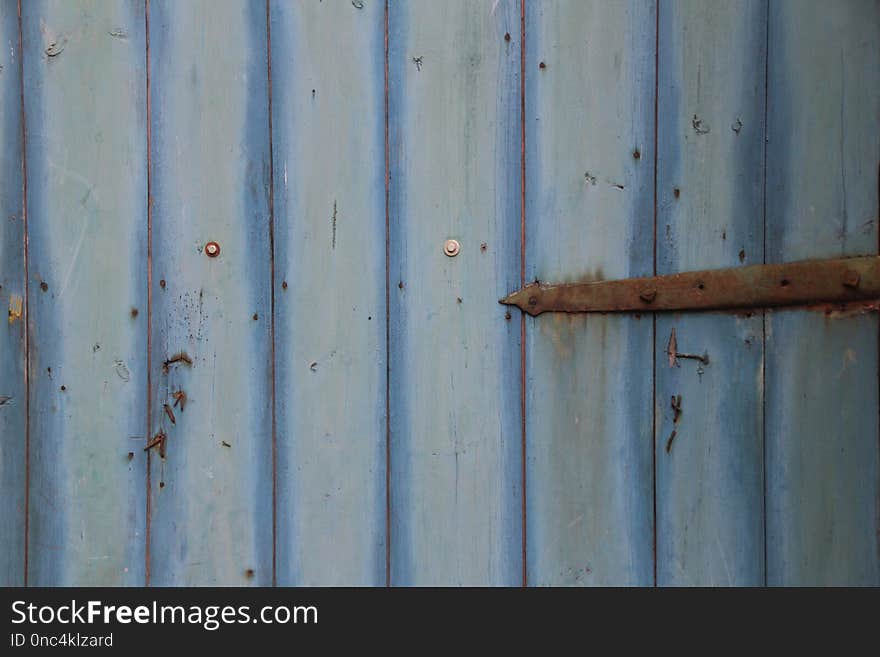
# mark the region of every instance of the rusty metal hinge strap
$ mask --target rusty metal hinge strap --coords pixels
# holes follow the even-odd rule
[[[762,264],[731,268],[690,272],[660,276],[616,280],[558,284],[532,283],[499,301],[503,304],[514,305],[533,316],[546,312],[635,312],[729,310],[872,300],[880,298],[880,256],[858,257],[795,262],[782,264]]]

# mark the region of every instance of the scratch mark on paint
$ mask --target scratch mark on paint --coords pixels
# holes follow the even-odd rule
[[[332,231],[331,248],[335,251],[336,242],[337,220],[337,203],[334,198],[332,217]]]
[[[0,396],[0,406],[4,406],[5,405],[13,400],[13,397],[9,396]]]
[[[85,213],[85,218],[82,223],[77,241],[72,253],[72,257],[66,271],[58,293],[58,298],[62,297],[66,289],[69,284],[75,267],[78,262],[85,236],[88,226],[91,220],[91,213]]]

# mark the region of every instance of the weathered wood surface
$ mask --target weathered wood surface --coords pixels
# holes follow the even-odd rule
[[[780,312],[767,315],[766,372],[767,582],[772,585],[847,584],[874,585],[880,584],[880,489],[878,429],[878,321],[875,313],[845,318],[806,312]],[[878,241],[878,162],[880,158],[880,65],[880,5],[869,0],[852,0],[845,2],[771,2],[769,19],[767,161],[767,260],[773,262],[803,258],[876,253]]]
[[[145,39],[143,3],[131,1],[102,2],[45,0],[22,4],[28,229],[30,437],[28,571],[29,585],[140,585],[144,584],[145,468],[144,440],[147,390],[147,275]]]
[[[522,584],[880,584],[880,446],[878,435],[878,319],[875,312],[789,310],[747,315],[544,316],[524,319],[496,302],[528,280],[571,282],[877,253],[880,140],[880,5],[871,0],[836,2],[559,1],[337,2],[118,0],[27,0],[0,0],[0,299],[8,310],[0,346],[0,584]],[[443,255],[446,239],[460,240],[460,255]],[[220,243],[219,257],[206,257],[208,241]],[[143,450],[158,433],[165,444]]]
[[[386,363],[384,107],[384,3],[367,1],[360,10],[350,2],[298,3],[271,2],[273,150],[274,170],[277,431],[278,449],[277,565],[279,585],[384,585],[386,581]]]
[[[457,0],[446,2],[391,2],[389,19],[390,235],[390,434],[391,584],[520,584],[522,577],[522,548],[520,374],[520,322],[509,318],[497,299],[520,283],[520,3]],[[446,239],[458,239],[462,252],[452,259],[443,254]]]
[[[164,458],[151,451],[150,582],[156,585],[270,585],[273,580],[273,504],[271,298],[271,260],[269,218],[270,181],[266,6],[262,2],[149,1],[151,124],[152,266],[151,436],[161,431],[168,435]],[[220,243],[220,256],[209,259],[203,248],[210,240]],[[164,362],[183,352],[191,359],[162,366]],[[186,394],[185,410],[173,396],[179,390]]]
[[[761,311],[737,315],[681,313],[656,317],[655,357],[657,585],[762,585],[764,579],[763,465],[763,323]],[[697,0],[660,3],[658,69],[657,274],[671,274],[684,271],[763,263],[763,218],[766,2],[709,3]],[[674,359],[669,355],[673,331],[675,348],[683,355]],[[707,363],[686,355],[705,356]],[[714,299],[717,286],[707,288]]]
[[[21,102],[21,70],[17,0],[3,0],[0,4],[0,305],[6,312],[0,320],[0,488],[4,501],[0,508],[0,586],[22,585],[24,581],[24,534],[26,473],[25,469],[26,417],[25,335],[26,331],[24,249]]]
[[[656,7],[654,2],[570,1],[526,4],[526,278],[553,281],[640,276],[652,274],[652,245]],[[652,323],[650,317],[552,315],[526,321],[526,490],[528,583],[538,585],[652,584],[653,580],[652,395]]]

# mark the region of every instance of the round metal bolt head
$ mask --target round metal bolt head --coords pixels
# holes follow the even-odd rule
[[[445,241],[444,246],[444,253],[449,257],[454,257],[458,255],[460,251],[460,243],[456,240],[450,239]]]
[[[219,256],[220,252],[220,246],[216,241],[211,241],[206,244],[204,248],[205,252],[207,256],[213,258]]]

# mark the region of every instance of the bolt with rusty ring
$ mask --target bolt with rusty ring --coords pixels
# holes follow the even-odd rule
[[[646,303],[651,303],[656,299],[657,295],[657,291],[654,289],[643,290],[639,295],[639,298]]]
[[[453,239],[449,239],[445,241],[443,250],[445,255],[449,257],[453,257],[457,256],[460,252],[460,244],[457,240]]]
[[[210,241],[205,245],[204,250],[207,256],[213,258],[219,256],[220,252],[220,245],[215,241]]]

